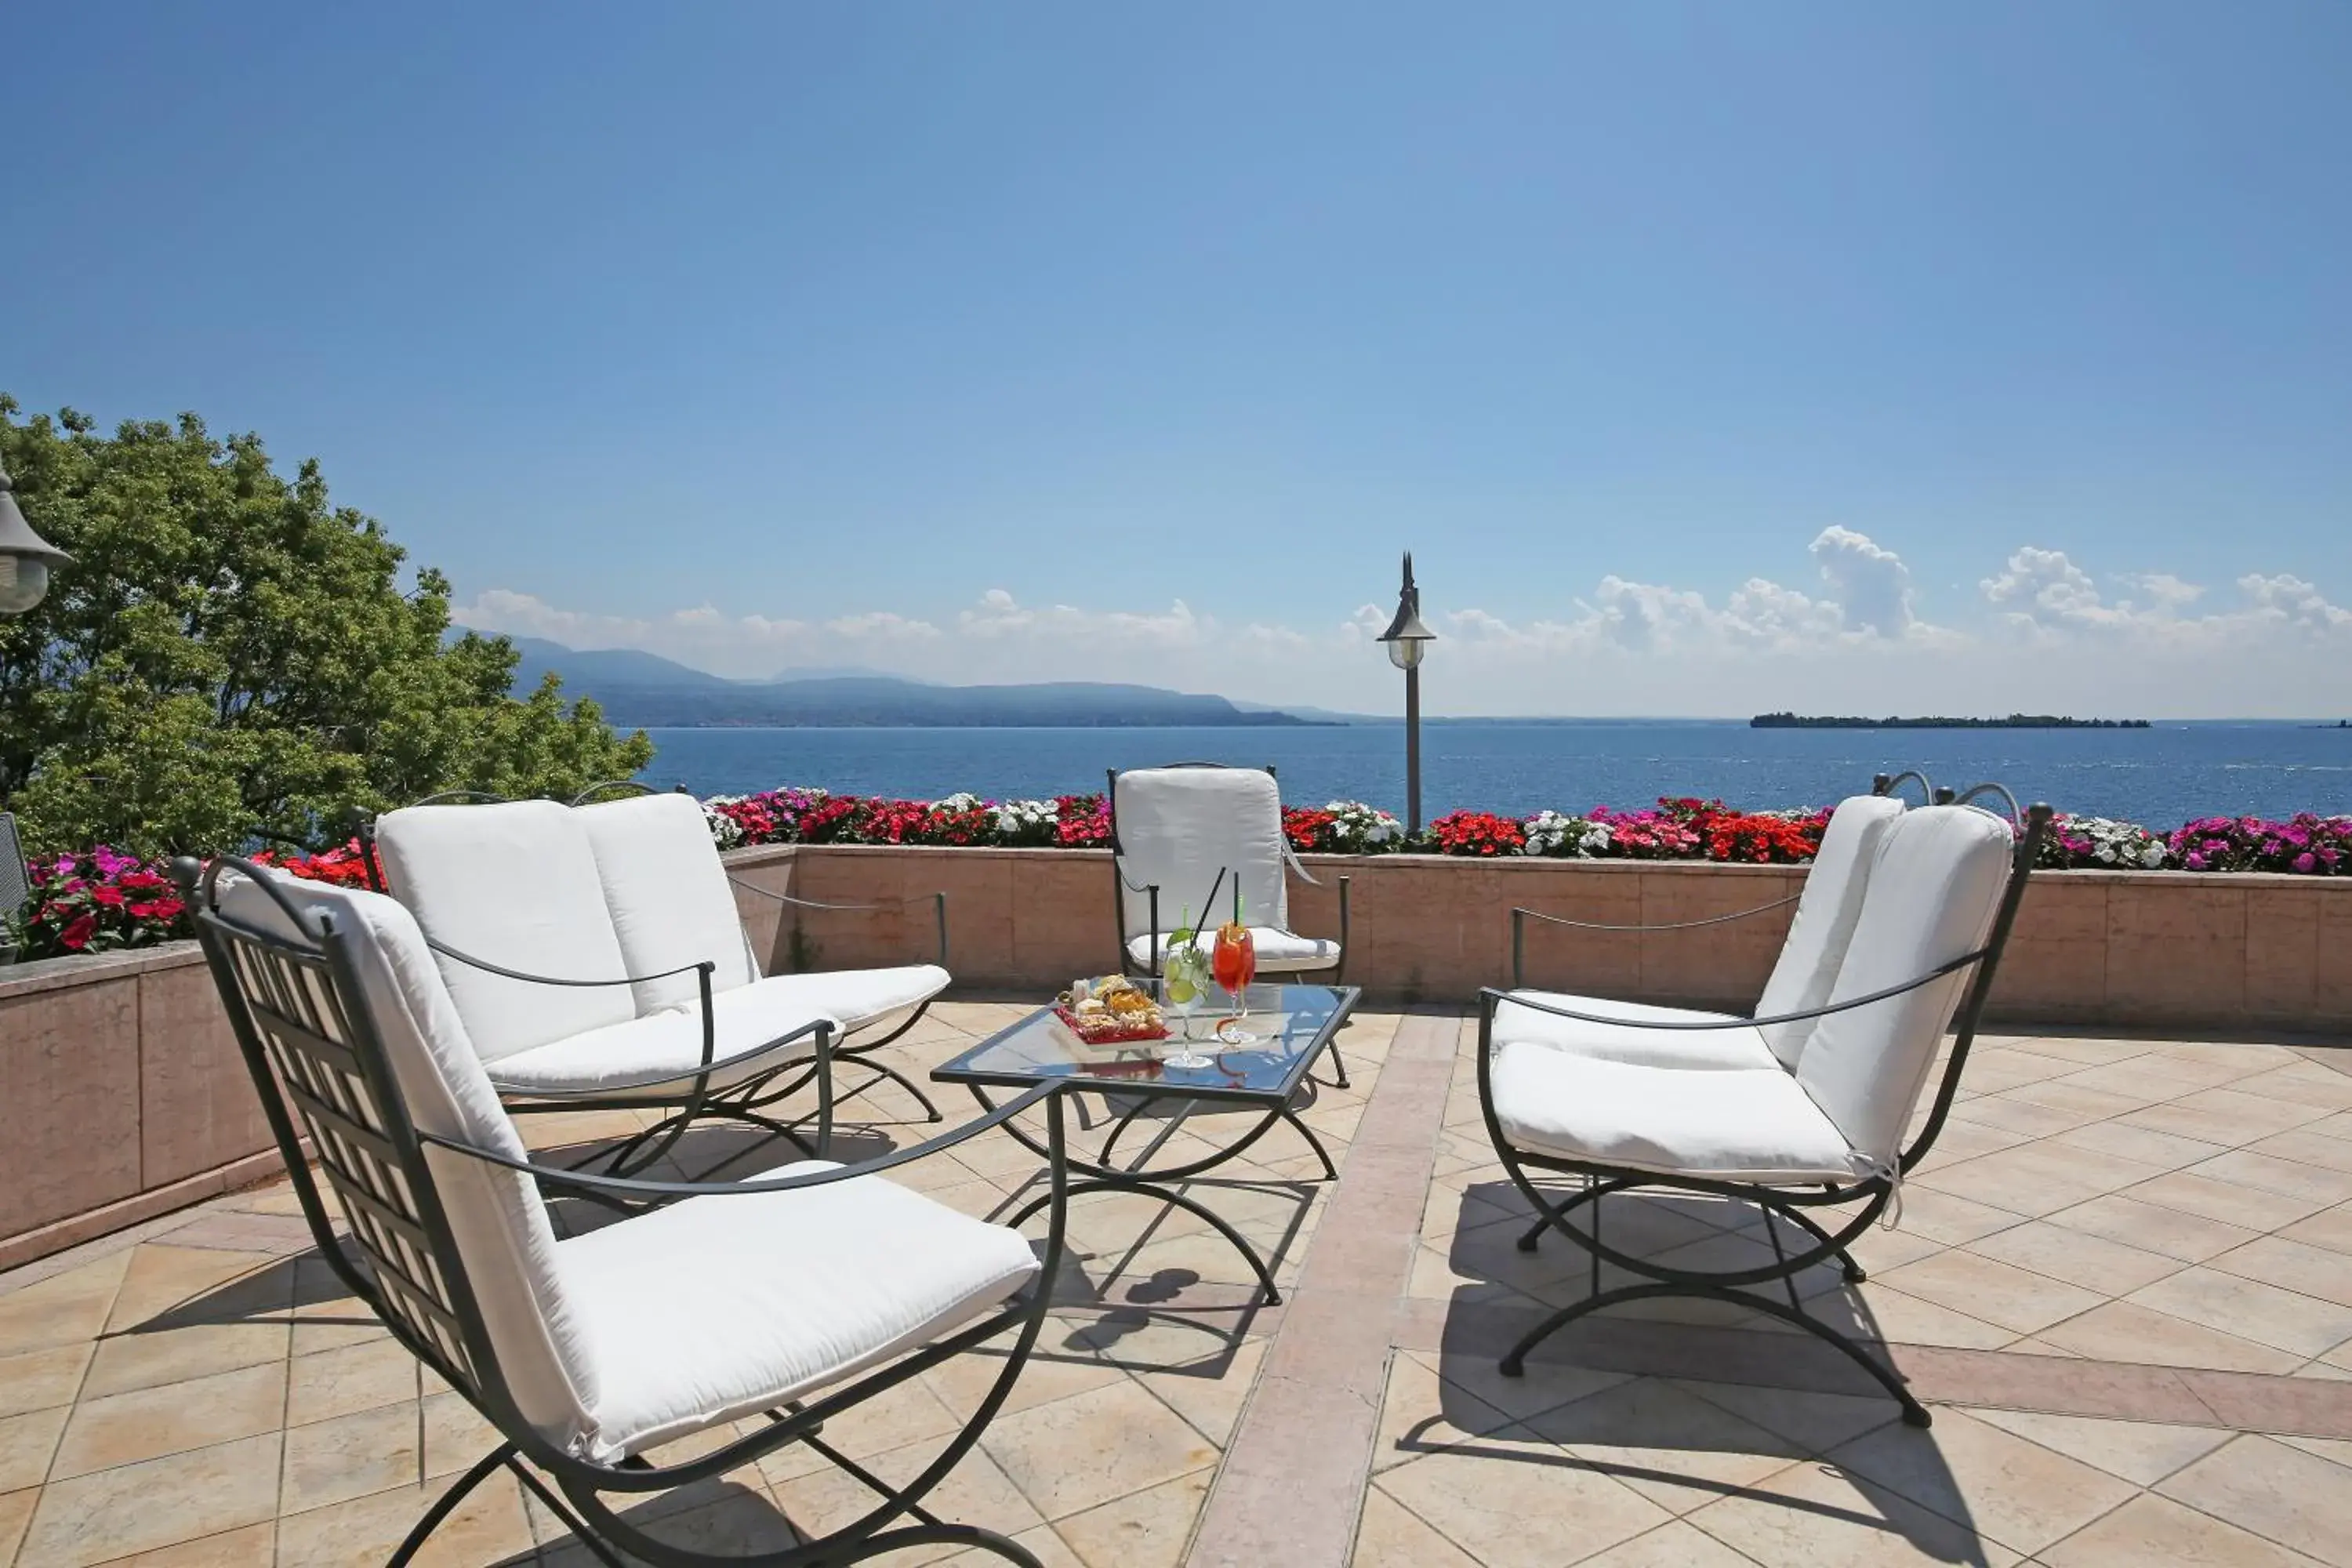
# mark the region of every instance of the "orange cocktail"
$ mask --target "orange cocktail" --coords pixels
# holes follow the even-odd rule
[[[1255,976],[1256,962],[1254,942],[1247,928],[1237,923],[1227,923],[1218,929],[1212,956],[1213,973],[1217,984],[1233,997],[1237,1016],[1247,1016],[1245,991]]]

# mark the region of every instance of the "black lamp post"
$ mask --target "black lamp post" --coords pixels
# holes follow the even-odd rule
[[[1418,677],[1426,647],[1436,637],[1420,620],[1418,591],[1413,580],[1411,552],[1403,554],[1402,584],[1396,616],[1377,640],[1386,645],[1391,662],[1405,673],[1408,833],[1416,837],[1422,826]]]
[[[46,542],[28,524],[15,500],[12,483],[4,469],[0,469],[0,616],[20,615],[35,607],[46,595],[51,564],[69,562],[70,556]]]

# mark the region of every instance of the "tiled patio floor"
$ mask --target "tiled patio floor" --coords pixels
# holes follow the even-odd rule
[[[1698,1303],[1647,1303],[1560,1335],[1517,1382],[1496,1375],[1494,1357],[1535,1315],[1590,1288],[1582,1259],[1550,1243],[1530,1257],[1512,1245],[1523,1209],[1486,1149],[1459,1018],[1366,1015],[1343,1035],[1355,1089],[1320,1090],[1307,1117],[1343,1168],[1336,1189],[1283,1129],[1227,1171],[1259,1184],[1199,1194],[1280,1258],[1285,1305],[1255,1307],[1245,1265],[1199,1221],[1126,1195],[1073,1205],[1078,1259],[1038,1355],[982,1445],[937,1495],[940,1512],[1014,1532],[1049,1564],[1549,1568],[1554,1564],[2207,1563],[2352,1563],[2352,1082],[2318,1049],[2056,1037],[1984,1040],[1939,1151],[1905,1185],[1901,1225],[1856,1246],[1874,1278],[1851,1290],[1826,1269],[1801,1282],[1811,1310],[1882,1333],[1937,1421],[1916,1432],[1803,1338],[1759,1315]],[[0,1565],[378,1563],[445,1481],[488,1446],[478,1423],[347,1301],[314,1256],[283,1184],[223,1199],[0,1278]],[[663,1534],[714,1547],[782,1545],[789,1520],[821,1530],[864,1498],[820,1461],[784,1458],[645,1509]],[[992,1369],[971,1357],[831,1426],[828,1436],[885,1475],[906,1473],[957,1424]],[[588,1561],[505,1479],[440,1531],[425,1561],[473,1565]],[[1713,1260],[1769,1256],[1762,1232],[1726,1205],[1613,1198],[1604,1223],[1629,1250]],[[984,1215],[1026,1189],[1034,1161],[993,1133],[908,1173],[945,1202]],[[904,1044],[902,1065],[925,1069],[1017,1010],[958,1003]],[[877,1152],[931,1130],[893,1122],[850,1145]],[[614,1129],[540,1124],[534,1142],[572,1143]],[[873,1114],[900,1114],[907,1103],[886,1087]]]

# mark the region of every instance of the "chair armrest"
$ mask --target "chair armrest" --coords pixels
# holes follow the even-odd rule
[[[1570,929],[1607,932],[1635,933],[1691,930],[1727,923],[1789,906],[1801,900],[1801,891],[1759,906],[1723,915],[1687,921],[1655,924],[1618,924],[1575,921],[1517,906],[1511,910],[1514,986],[1523,984],[1525,922],[1530,919]]]
[[[701,973],[707,994],[709,980],[715,973],[715,961],[698,961],[660,972],[607,979],[582,979],[540,975],[506,967],[449,947],[426,934],[425,946],[437,954],[478,970],[520,982],[569,987],[588,988],[631,984],[697,972]]]
[[[939,965],[948,967],[949,954],[947,894],[943,889],[930,894],[863,903],[836,903],[797,898],[749,883],[730,874],[728,879],[734,888],[781,904],[835,912],[870,912],[906,907],[923,901],[932,902],[936,915]]]
[[[936,1138],[873,1160],[803,1175],[734,1183],[721,1182],[681,1183],[597,1175],[513,1158],[430,1132],[419,1131],[419,1141],[490,1163],[531,1175],[543,1184],[619,1197],[673,1202],[689,1197],[792,1191],[878,1173],[929,1157],[965,1142],[1009,1120],[1060,1089],[1060,1083],[1042,1083],[992,1111]]]

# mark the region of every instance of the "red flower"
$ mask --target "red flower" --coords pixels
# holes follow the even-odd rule
[[[1430,824],[1428,831],[1441,854],[1487,857],[1521,852],[1527,840],[1523,823],[1491,813],[1460,810],[1442,816]]]
[[[58,946],[70,952],[79,952],[85,949],[97,926],[94,914],[84,913],[58,932],[57,939]]]

